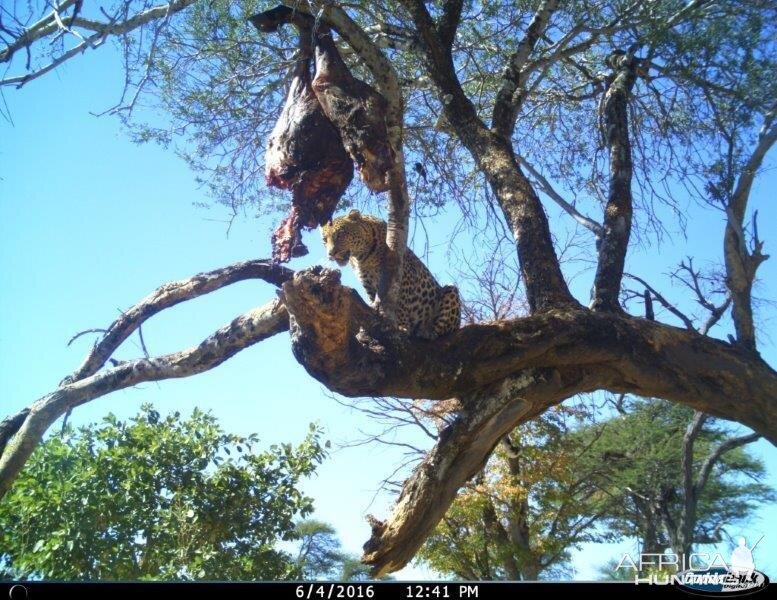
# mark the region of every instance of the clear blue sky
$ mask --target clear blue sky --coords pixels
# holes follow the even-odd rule
[[[123,77],[117,54],[108,44],[21,90],[4,91],[14,123],[0,122],[0,385],[0,416],[17,410],[49,391],[79,364],[91,341],[87,335],[67,348],[66,342],[76,331],[108,325],[119,312],[162,283],[242,260],[270,256],[269,235],[276,218],[239,218],[226,236],[226,211],[193,207],[208,199],[185,164],[170,151],[131,144],[115,118],[90,116],[116,103]],[[376,430],[364,416],[341,406],[296,363],[282,334],[243,352],[213,371],[191,378],[141,386],[104,397],[76,410],[73,423],[97,420],[110,411],[122,415],[134,414],[142,402],[152,402],[162,412],[177,410],[187,413],[195,406],[212,411],[228,431],[259,434],[266,444],[302,439],[310,421],[322,423],[335,446],[359,438],[358,430]],[[379,483],[402,460],[398,450],[372,445],[336,450],[304,488],[316,499],[316,517],[334,524],[347,550],[357,554],[370,534],[363,515],[387,516],[392,500],[386,493],[374,495]],[[244,282],[160,314],[144,326],[144,337],[151,354],[171,352],[195,343],[239,314],[266,301],[274,294],[270,286],[257,282]],[[663,275],[686,254],[717,260],[722,222],[716,213],[695,209],[687,240],[648,249],[633,248],[628,267],[680,297]],[[766,534],[756,553],[756,565],[773,578],[777,576],[777,509],[767,506],[742,534],[753,540]],[[598,565],[633,548],[628,542],[618,545],[588,545],[574,555],[578,579],[593,579]],[[759,181],[754,194],[769,253],[777,219],[773,195],[777,178],[771,173]],[[310,256],[293,261],[292,268],[326,262],[317,231],[306,235]],[[776,298],[777,258],[764,264],[759,295]],[[445,215],[427,224],[433,245],[442,246],[453,215]],[[777,484],[777,451],[763,441],[753,447],[767,461],[771,485]],[[432,268],[445,283],[450,282],[444,255],[439,249],[431,258]],[[776,338],[765,335],[761,351],[772,364],[777,364]],[[133,338],[118,351],[117,358],[136,358],[140,351]],[[591,278],[581,276],[573,286],[579,298],[586,300]],[[763,332],[774,332],[774,313],[763,311]],[[413,579],[433,575],[411,567],[399,575]],[[343,280],[359,289],[348,269]],[[568,218],[549,207],[552,220]]]

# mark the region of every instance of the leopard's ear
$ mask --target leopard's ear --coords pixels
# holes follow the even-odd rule
[[[351,209],[348,214],[349,217],[360,217],[361,215],[360,211],[357,209]]]

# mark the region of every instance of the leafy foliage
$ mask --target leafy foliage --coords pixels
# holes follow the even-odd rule
[[[437,571],[471,579],[556,578],[568,573],[570,550],[584,542],[637,538],[644,552],[662,552],[673,545],[673,526],[682,516],[684,498],[682,460],[683,434],[693,414],[688,407],[657,401],[633,400],[617,414],[599,423],[590,423],[588,411],[563,407],[517,429],[509,435],[510,449],[501,444],[475,484],[463,489],[443,519],[423,547],[418,557]],[[766,471],[763,463],[741,447],[723,454],[700,493],[692,544],[718,543],[724,539],[725,528],[746,521],[760,504],[774,500],[772,489],[760,482]],[[694,447],[695,472],[718,444],[732,435],[728,428],[720,424],[704,427]]]
[[[592,474],[600,491],[594,499],[603,509],[607,527],[618,537],[637,537],[646,552],[662,552],[675,544],[668,523],[676,523],[682,513],[685,494],[681,461],[683,450],[683,435],[693,412],[687,407],[659,401],[633,400],[626,413],[576,434],[585,439],[595,439],[595,451],[586,455],[588,460],[605,466]],[[765,472],[765,464],[741,446],[724,454],[713,468],[708,481],[699,494],[697,516],[692,538],[693,544],[717,543],[725,539],[725,529],[747,521],[759,504],[772,501],[775,493],[762,482]],[[731,436],[730,427],[714,423],[703,428],[694,446],[692,469],[695,477],[704,461],[719,444]]]
[[[327,453],[320,441],[321,431],[313,424],[304,440],[296,446],[284,443],[258,452],[256,435],[242,437],[223,432],[215,418],[197,409],[185,421],[176,413],[163,418],[147,404],[138,415],[124,422],[109,414],[101,424],[92,424],[47,440],[35,452],[23,472],[0,503],[0,549],[13,575],[62,579],[284,579],[298,577],[297,566],[290,555],[275,548],[278,541],[294,537],[294,518],[307,516],[313,510],[312,500],[297,489],[302,478],[310,476]]]
[[[681,185],[691,197],[710,201],[710,182],[719,187],[720,151],[736,129],[737,152],[754,138],[775,94],[774,27],[777,17],[773,4],[762,0],[729,0],[688,8],[683,0],[644,3],[619,0],[579,0],[561,3],[527,64],[514,143],[519,152],[540,172],[560,186],[582,213],[598,214],[607,188],[607,157],[600,139],[599,107],[607,71],[607,57],[614,51],[636,46],[647,64],[632,93],[631,112],[635,172],[636,233],[662,234],[667,227],[655,216],[658,204],[669,205],[681,219],[684,212],[675,188]],[[173,117],[162,126],[142,112],[120,111],[135,131],[138,141],[174,142],[216,199],[236,210],[250,206],[272,211],[280,200],[263,182],[262,148],[281,105],[296,44],[291,27],[271,35],[258,35],[246,21],[248,15],[273,7],[278,2],[249,0],[242,2],[197,2],[174,17],[161,34],[152,57],[148,37],[124,40],[131,85],[143,86],[143,98]],[[449,203],[457,203],[466,219],[489,195],[472,160],[441,117],[439,92],[429,81],[408,12],[394,0],[347,3],[348,15],[368,30],[389,57],[402,82],[406,108],[405,142],[409,165],[423,165],[408,181],[418,211],[432,212]],[[452,53],[462,85],[481,117],[488,123],[508,57],[516,50],[539,3],[498,1],[465,3]],[[352,186],[343,203],[369,201],[359,186]],[[363,66],[343,47],[348,61],[361,77],[370,78]],[[427,3],[433,15],[441,13],[440,3]],[[150,60],[139,65],[135,56],[149,56]]]
[[[299,548],[295,562],[302,579],[313,580],[364,581],[372,579],[369,567],[361,562],[358,558],[342,551],[340,541],[337,537],[335,529],[328,523],[312,519],[307,519],[297,523],[295,530],[295,537],[298,541]],[[383,581],[392,578],[382,577]]]

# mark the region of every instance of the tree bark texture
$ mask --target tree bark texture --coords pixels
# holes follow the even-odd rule
[[[635,80],[639,60],[629,53],[610,56],[610,62],[615,74],[610,78],[603,100],[602,123],[604,141],[609,150],[610,176],[608,198],[604,214],[604,232],[599,241],[598,261],[594,284],[593,310],[620,311],[619,295],[632,223],[632,206],[631,183],[633,170],[628,122],[628,102]]]
[[[373,536],[365,546],[364,560],[379,574],[399,569],[409,561],[452,502],[459,487],[481,469],[499,439],[516,426],[575,394],[602,389],[676,401],[713,415],[742,422],[773,441],[777,441],[777,373],[758,357],[739,347],[686,330],[618,313],[596,312],[580,308],[558,309],[514,320],[470,325],[432,342],[404,337],[372,311],[352,289],[341,286],[338,271],[317,267],[299,272],[282,286],[282,297],[289,313],[293,354],[311,375],[332,390],[347,396],[389,396],[436,399],[459,397],[463,410],[405,485],[388,522],[373,521]]]
[[[415,23],[426,58],[429,75],[439,90],[445,116],[463,145],[468,149],[479,169],[483,172],[499,203],[506,221],[514,236],[528,303],[532,312],[541,311],[556,307],[577,305],[564,280],[553,245],[547,218],[538,196],[520,168],[509,139],[501,132],[490,130],[480,119],[472,103],[465,94],[456,75],[450,48],[442,45],[438,29],[423,3],[415,0],[404,0],[405,4]]]

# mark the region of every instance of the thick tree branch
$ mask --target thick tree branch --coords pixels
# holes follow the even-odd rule
[[[438,23],[437,28],[438,36],[442,44],[449,48],[451,47],[455,39],[456,33],[460,22],[464,2],[461,0],[446,0],[443,6],[443,11]]]
[[[686,330],[617,313],[597,313],[582,309],[557,310],[518,319],[471,325],[431,342],[408,338],[385,324],[352,289],[341,286],[339,271],[317,267],[296,273],[293,279],[284,284],[282,294],[290,315],[293,352],[310,374],[331,389],[347,396],[388,396],[437,399],[464,398],[505,377],[519,377],[530,369],[585,369],[588,381],[596,379],[596,388],[666,399],[718,416],[743,423],[777,442],[777,374],[763,360],[735,346]]]
[[[402,0],[402,4],[407,8],[416,26],[430,76],[439,91],[445,116],[458,137],[473,157],[478,167],[485,175],[498,200],[506,221],[514,236],[529,305],[532,311],[541,311],[560,306],[572,306],[577,304],[571,295],[564,280],[552,242],[547,218],[537,194],[521,170],[509,141],[489,129],[479,117],[472,102],[466,96],[457,77],[450,49],[442,44],[438,34],[437,26],[421,0]]]
[[[120,315],[94,345],[80,367],[62,381],[57,389],[32,405],[0,422],[0,496],[4,493],[51,423],[75,406],[113,391],[134,385],[140,382],[187,376],[213,368],[241,349],[288,328],[286,309],[277,301],[237,318],[228,326],[216,332],[195,348],[161,357],[115,363],[113,368],[96,375],[122,343],[149,318],[163,310],[243,280],[260,279],[279,286],[293,275],[293,271],[266,260],[253,260],[239,263],[160,286],[142,300]]]
[[[594,286],[594,295],[591,305],[594,310],[611,311],[620,311],[619,295],[632,221],[632,199],[631,192],[632,162],[628,120],[628,101],[635,81],[639,60],[630,52],[613,54],[609,60],[615,74],[609,79],[603,102],[603,137],[609,150],[610,172],[608,199],[604,216],[604,233],[598,245],[599,254]]]
[[[372,519],[372,537],[365,545],[362,561],[372,566],[374,576],[398,570],[407,564],[448,509],[460,487],[469,479],[482,469],[495,446],[504,435],[519,424],[537,416],[553,403],[562,401],[585,379],[582,370],[567,381],[552,371],[531,370],[516,378],[508,378],[497,384],[470,395],[466,400],[467,407],[454,423],[443,431],[437,444],[405,483],[388,523]]]

